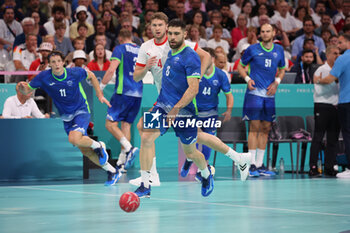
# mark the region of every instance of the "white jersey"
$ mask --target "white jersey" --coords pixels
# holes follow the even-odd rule
[[[158,93],[160,93],[162,77],[162,70],[167,58],[169,52],[171,48],[170,47],[167,39],[166,37],[165,41],[159,44],[155,42],[155,39],[149,40],[142,44],[139,51],[137,59],[136,65],[143,67],[145,66],[149,58],[156,56],[158,61],[156,65],[152,67],[151,66],[150,72],[152,73],[154,80]],[[185,44],[189,46],[196,51],[198,47],[198,44],[193,42],[187,41],[185,41]]]

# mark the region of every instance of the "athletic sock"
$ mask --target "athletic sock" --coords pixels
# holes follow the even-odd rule
[[[122,137],[120,140],[121,145],[122,145],[127,152],[129,152],[131,150],[132,146],[130,142],[125,138],[127,137]]]
[[[257,167],[261,167],[263,165],[263,161],[265,153],[265,149],[259,149],[258,147],[257,151],[257,155],[256,164]]]
[[[251,154],[251,165],[255,165],[256,163],[256,150],[254,149],[249,149],[249,151]]]
[[[232,159],[235,163],[240,163],[240,154],[235,151],[231,148],[229,148],[229,150],[225,155]]]
[[[207,179],[209,177],[210,173],[210,172],[207,166],[206,167],[206,168],[202,170],[200,170],[201,174],[201,176],[205,179]]]
[[[143,183],[145,188],[149,188],[149,187],[150,171],[147,171],[141,170],[141,179]]]
[[[112,173],[116,173],[116,169],[110,164],[107,162],[103,167],[102,165],[102,169],[105,169],[103,170],[108,171]]]
[[[96,149],[101,147],[101,144],[98,142],[94,140],[92,140],[92,143],[90,147],[93,149]]]
[[[157,174],[156,161],[156,157],[154,157],[153,160],[151,170],[150,169],[151,174]]]
[[[120,154],[119,155],[117,163],[118,167],[119,166],[123,164],[125,164],[126,160],[126,153],[122,150]]]

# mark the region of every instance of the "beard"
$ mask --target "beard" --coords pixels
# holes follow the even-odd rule
[[[273,41],[273,38],[265,39],[262,38],[262,42],[264,43],[268,43]]]
[[[171,49],[177,49],[183,44],[184,40],[183,40],[179,41],[179,42],[175,44],[171,44],[169,40],[169,45]]]

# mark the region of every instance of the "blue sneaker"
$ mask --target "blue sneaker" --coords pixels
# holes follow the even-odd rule
[[[199,182],[202,182],[202,178],[203,179],[201,175],[201,173],[202,172],[198,171],[195,176],[195,180]]]
[[[189,171],[190,168],[193,162],[194,161],[189,161],[186,159],[181,169],[180,175],[183,177],[186,177],[188,175]]]
[[[116,173],[114,173],[107,171],[108,177],[108,178],[104,185],[107,186],[111,186],[116,184],[119,180],[122,175],[121,171],[120,173],[118,169],[116,169]]]
[[[139,148],[135,147],[132,147],[128,153],[127,153],[126,157],[126,161],[124,165],[124,169],[128,170],[133,164],[135,159],[139,154]]]
[[[140,187],[136,189],[135,194],[137,194],[139,198],[150,198],[150,196],[151,186],[148,187],[150,188],[146,188],[145,189],[144,184],[142,181]]]
[[[275,176],[276,174],[275,172],[271,171],[269,171],[263,164],[261,167],[257,168],[257,170],[259,173],[259,175],[264,176]]]
[[[211,171],[210,167],[208,165],[208,167],[210,174],[208,178],[206,179],[202,177],[202,187],[201,192],[202,196],[207,197],[205,196],[209,196],[212,192],[214,188],[214,181]]]
[[[253,163],[250,167],[249,172],[249,176],[252,177],[259,177],[260,175],[255,165]]]
[[[104,142],[100,141],[99,144],[102,145],[98,148],[94,149],[94,152],[98,155],[99,159],[99,162],[101,166],[105,165],[108,161],[109,156],[106,150],[106,147]]]

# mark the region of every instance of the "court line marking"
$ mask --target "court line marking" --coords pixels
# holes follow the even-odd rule
[[[152,198],[154,197],[150,198],[153,200],[160,201],[164,201],[181,203],[185,203],[200,204],[208,205],[221,206],[230,207],[247,208],[254,209],[269,210],[285,212],[297,213],[304,214],[313,214],[331,216],[346,217],[350,217],[350,215],[348,214],[326,213],[328,212],[319,212],[303,210],[297,210],[281,208],[276,208],[259,206],[245,205],[241,205],[225,203],[211,202],[202,202],[198,201],[182,200],[171,199],[159,198]],[[28,186],[12,186],[7,188],[20,189],[36,190],[47,191],[58,192],[73,193],[84,194],[95,195],[108,196],[119,197],[122,195],[114,194],[103,193],[87,192],[77,191],[67,190],[53,189],[43,188],[39,188]]]

